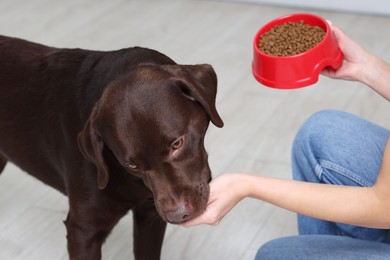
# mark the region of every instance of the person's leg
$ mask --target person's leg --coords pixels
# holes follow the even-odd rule
[[[292,160],[293,178],[297,180],[316,183],[356,186],[372,186],[375,182],[380,169],[383,153],[390,131],[356,116],[343,112],[331,110],[325,110],[315,114],[303,124],[294,141],[292,152]],[[388,230],[362,228],[338,223],[333,223],[299,215],[298,220],[299,234],[328,234],[345,235],[357,238],[379,241],[385,241],[389,234]]]
[[[336,260],[340,259],[345,260],[381,260],[390,259],[390,245],[383,243],[357,239],[347,237],[327,235],[302,235],[298,236],[286,237],[269,241],[262,246],[258,251],[255,260],[283,260],[287,259],[292,260],[303,260],[307,259],[314,260],[327,260],[331,259]]]

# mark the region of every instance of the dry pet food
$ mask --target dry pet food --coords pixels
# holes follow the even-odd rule
[[[281,25],[276,25],[269,31],[261,35],[258,45],[259,49],[263,52],[270,55],[275,56],[288,56],[298,54],[306,51],[312,48],[322,41],[326,33],[323,29],[317,26],[313,26],[306,24],[302,20],[298,22],[288,22]]]

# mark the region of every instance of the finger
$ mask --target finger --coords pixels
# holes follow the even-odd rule
[[[336,26],[332,25],[330,26],[332,31],[332,32],[335,37],[335,38],[338,43],[340,39],[344,36],[345,36],[341,29]]]
[[[216,225],[220,222],[220,218],[218,216],[218,212],[216,208],[210,207],[210,204],[213,202],[210,202],[202,214],[197,217],[182,224],[183,227],[190,227],[202,224],[212,225]]]
[[[321,74],[330,78],[334,78],[335,76],[336,70],[333,68],[329,66],[327,67],[325,67],[321,72]]]
[[[191,227],[202,224],[203,223],[202,218],[201,216],[200,216],[196,218],[185,222],[182,224],[180,225],[186,228]]]

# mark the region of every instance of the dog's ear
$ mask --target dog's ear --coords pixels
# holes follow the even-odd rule
[[[97,181],[99,189],[103,189],[107,186],[109,178],[109,174],[107,165],[104,159],[103,154],[104,144],[102,140],[99,132],[96,126],[96,122],[98,118],[98,105],[95,105],[91,114],[85,125],[83,130],[78,134],[78,145],[81,152],[85,158],[94,163],[97,168]]]
[[[185,96],[191,99],[200,103],[205,110],[213,124],[218,127],[223,127],[224,124],[216,109],[215,101],[217,92],[217,78],[216,74],[211,66],[207,64],[200,64],[198,65],[167,65],[169,71],[173,73],[181,88],[181,90]]]

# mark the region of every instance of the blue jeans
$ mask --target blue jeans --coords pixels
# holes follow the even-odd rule
[[[376,181],[380,168],[384,149],[390,134],[389,130],[347,113],[331,110],[325,110],[315,114],[303,124],[294,141],[292,152],[292,169],[294,179],[307,182],[354,186],[372,186]],[[301,215],[298,215],[298,230],[300,235],[273,240],[263,245],[256,254],[256,259],[374,259],[390,259],[390,231],[386,229],[372,229],[325,221]]]

